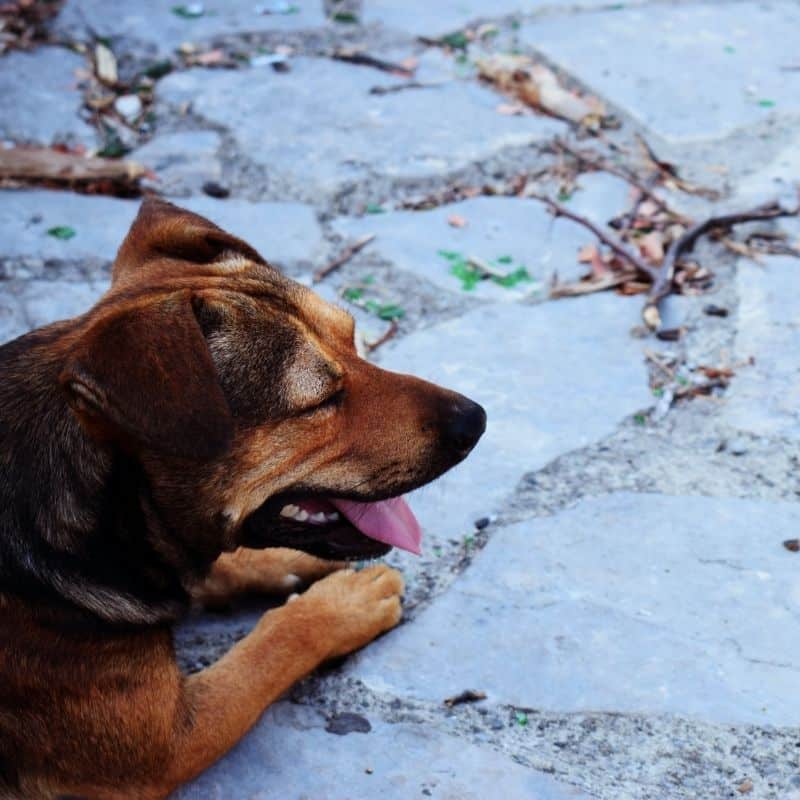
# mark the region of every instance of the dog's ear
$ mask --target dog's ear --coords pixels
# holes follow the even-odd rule
[[[233,436],[234,422],[220,384],[208,346],[195,315],[190,291],[102,318],[87,330],[71,351],[59,378],[72,409],[89,430],[106,438],[116,438],[167,455],[197,460],[209,460],[226,452]]]
[[[159,258],[177,259],[195,264],[205,264],[212,263],[225,253],[238,253],[259,264],[266,264],[262,256],[245,242],[226,232],[205,218],[156,198],[145,198],[130,230],[117,253],[112,272],[112,283],[116,283],[132,276],[143,266]]]

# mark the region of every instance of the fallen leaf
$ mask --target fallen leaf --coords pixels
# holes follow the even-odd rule
[[[521,115],[525,114],[527,109],[522,104],[518,103],[510,104],[504,103],[498,105],[496,109],[497,113],[504,115],[513,116]]]
[[[56,226],[47,230],[47,234],[59,240],[68,240],[72,238],[76,235],[76,231],[71,226]]]
[[[95,47],[95,67],[97,76],[100,81],[110,86],[115,85],[118,81],[118,74],[116,58],[111,50],[105,44],[99,43]]]
[[[664,249],[664,242],[663,233],[656,231],[652,231],[637,240],[640,252],[649,262],[657,266],[663,262],[665,252]]]
[[[226,61],[226,55],[224,51],[220,49],[215,49],[197,55],[193,57],[193,63],[202,66],[211,66],[218,65]]]
[[[597,99],[581,96],[568,90],[561,85],[555,73],[546,66],[536,63],[528,57],[503,54],[496,54],[477,61],[479,75],[496,86],[500,91],[515,97],[524,104],[576,123],[582,123],[590,118],[602,118],[605,113],[604,106]]]
[[[753,783],[751,779],[747,778],[737,787],[737,791],[741,794],[746,794],[751,792],[754,787]]]
[[[453,214],[447,217],[447,221],[449,225],[455,228],[462,228],[466,227],[468,223],[466,218],[457,214]]]

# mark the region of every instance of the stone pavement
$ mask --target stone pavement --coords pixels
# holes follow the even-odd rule
[[[551,276],[570,281],[582,273],[575,254],[592,236],[569,220],[554,220],[539,201],[502,190],[521,172],[553,194],[559,189],[563,165],[551,143],[575,132],[551,116],[498,114],[506,99],[476,79],[472,64],[483,50],[537,54],[577,87],[603,98],[622,126],[603,135],[622,163],[636,164],[638,133],[693,181],[719,189],[717,203],[665,189],[661,196],[692,217],[785,195],[800,175],[800,4],[797,0],[584,2],[533,0],[366,0],[329,20],[320,1],[208,0],[194,19],[153,0],[113,10],[101,0],[68,0],[52,29],[62,43],[0,57],[0,138],[8,141],[100,145],[104,137],[83,110],[78,71],[86,59],[66,46],[103,36],[129,74],[169,57],[175,69],[156,83],[154,105],[131,154],[154,171],[148,185],[240,235],[304,283],[351,239],[376,233],[374,241],[317,288],[353,311],[366,340],[378,338],[401,306],[398,334],[372,355],[382,365],[428,377],[465,392],[488,408],[488,433],[468,462],[411,498],[426,531],[423,557],[389,556],[407,575],[405,623],[356,656],[309,679],[273,708],[230,755],[177,795],[182,800],[213,798],[506,798],[634,800],[800,797],[800,557],[781,544],[800,535],[800,324],[800,260],[775,254],[755,262],[705,240],[697,258],[715,274],[710,292],[668,299],[664,327],[686,329],[675,343],[634,336],[642,299],[602,293],[571,300],[547,300]],[[40,324],[82,312],[106,289],[110,263],[138,204],[132,200],[27,189],[0,191],[0,336],[4,341]],[[197,616],[176,632],[181,661],[192,670],[212,662],[252,626],[265,607],[254,602],[232,616]],[[563,202],[600,225],[629,210],[628,185],[610,174],[585,172]],[[737,373],[726,391],[669,404],[671,391],[691,381],[694,367],[728,365]],[[388,61],[417,58],[416,88],[401,76],[329,58],[333,48],[361,46]],[[486,280],[466,292],[452,265],[466,255],[527,275],[510,287]],[[184,41],[237,53],[237,69],[185,68],[174,53]],[[483,32],[462,52],[420,42],[469,28]],[[467,689],[481,690],[487,699],[450,708],[442,701]],[[766,226],[800,244],[797,220]],[[278,45],[291,47],[283,72],[269,64]],[[231,191],[223,201],[202,194],[208,180]],[[455,185],[484,187],[477,197],[451,194]],[[69,240],[47,235],[57,225],[73,229]],[[724,318],[703,313],[709,303],[729,310]]]

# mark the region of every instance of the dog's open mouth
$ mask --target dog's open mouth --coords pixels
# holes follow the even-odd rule
[[[335,498],[285,496],[271,499],[245,522],[245,544],[252,546],[282,546],[295,548],[324,558],[337,559],[369,558],[381,556],[394,547],[419,555],[421,551],[421,528],[413,512],[403,497],[366,502]]]

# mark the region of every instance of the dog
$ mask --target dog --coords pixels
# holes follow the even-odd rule
[[[400,573],[381,563],[354,572],[346,562],[383,556],[394,546],[419,553],[421,529],[401,495],[430,482],[466,457],[485,430],[486,412],[468,398],[410,376],[387,372],[357,356],[351,316],[280,273],[249,245],[201,217],[154,198],[145,200],[113,264],[111,288],[86,315],[29,332],[0,349],[0,799],[148,800],[165,797],[220,758],[252,727],[269,704],[322,663],[358,649],[400,622],[403,585]],[[248,591],[289,596],[288,602],[264,614],[254,630],[211,667],[188,677],[179,672],[171,629],[193,602],[224,603]]]

